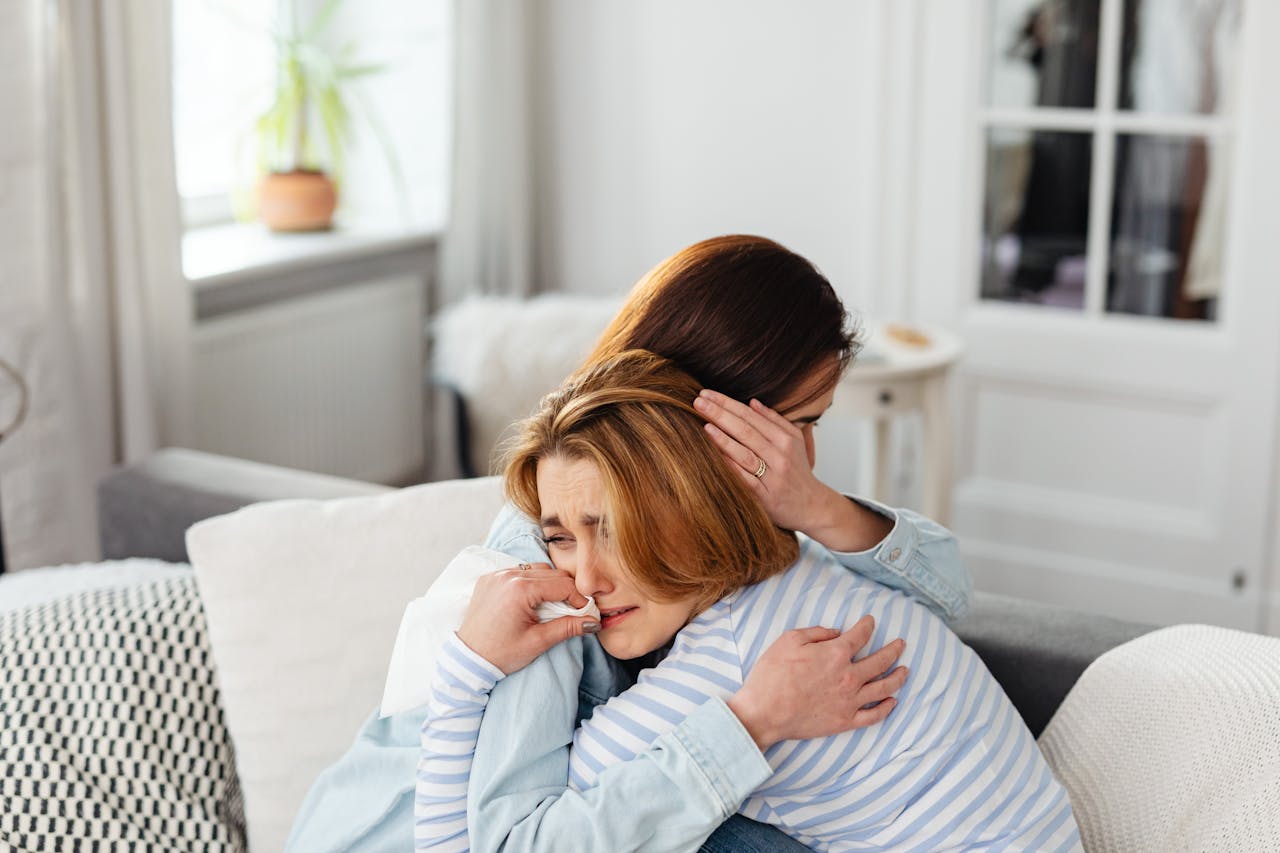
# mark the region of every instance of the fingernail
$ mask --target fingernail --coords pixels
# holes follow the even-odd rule
[[[693,400],[693,406],[698,410],[705,410],[709,405],[707,401],[703,397],[699,396]]]
[[[601,629],[601,623],[593,621],[583,622],[583,634],[593,634],[598,633]]]

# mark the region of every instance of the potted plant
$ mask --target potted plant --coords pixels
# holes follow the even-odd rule
[[[327,32],[343,0],[325,0],[306,24],[298,20],[298,0],[287,0],[285,19],[273,34],[277,55],[277,79],[271,106],[257,118],[254,128],[257,144],[257,217],[273,231],[286,232],[325,230],[331,228],[345,162],[345,150],[351,139],[351,82],[382,71],[382,66],[355,62],[355,44],[335,48]],[[397,171],[394,153],[384,135],[378,134],[393,171]],[[370,114],[375,130],[380,130]]]

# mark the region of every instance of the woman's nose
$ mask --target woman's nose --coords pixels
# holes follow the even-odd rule
[[[575,584],[579,592],[586,596],[597,596],[612,591],[613,587],[611,580],[607,558],[595,548],[585,548],[580,555],[575,575]]]

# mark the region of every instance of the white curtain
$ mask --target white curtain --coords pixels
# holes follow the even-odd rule
[[[133,462],[160,445],[186,443],[191,431],[189,392],[191,297],[181,273],[181,228],[174,179],[171,124],[169,3],[162,0],[18,0],[25,26],[0,26],[0,53],[22,58],[23,80],[30,80],[31,112],[17,117],[17,127],[29,133],[30,157],[18,166],[34,197],[24,213],[3,212],[30,233],[15,252],[0,258],[5,282],[0,317],[0,357],[12,357],[31,385],[32,409],[27,420],[0,449],[0,501],[9,569],[93,559],[98,555],[93,493],[97,480],[115,464]]]
[[[440,271],[442,303],[449,304],[468,294],[526,296],[534,291],[532,106],[534,42],[532,29],[540,4],[509,0],[459,0],[454,6],[455,97],[451,211],[443,245]]]

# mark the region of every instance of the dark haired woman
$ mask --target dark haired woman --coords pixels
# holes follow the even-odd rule
[[[807,260],[772,241],[753,236],[725,236],[696,243],[660,263],[638,283],[583,369],[628,349],[646,349],[669,358],[710,390],[696,404],[714,441],[761,500],[774,524],[804,533],[832,550],[845,568],[912,595],[942,615],[955,619],[965,611],[970,584],[953,538],[944,528],[911,512],[843,496],[814,478],[812,429],[831,401],[836,381],[859,349],[844,308],[827,279]],[[349,754],[319,778],[300,811],[288,844],[289,850],[404,849],[408,842],[419,731],[426,709],[382,719],[373,713]],[[489,768],[485,731],[527,723],[529,710],[507,704],[523,681],[560,684],[558,699],[589,715],[590,708],[626,688],[635,677],[591,640],[564,643],[543,654],[553,643],[583,633],[583,620],[571,620],[510,637],[510,648],[532,664],[499,684],[490,698],[476,761],[477,774],[501,791],[509,780],[503,767]],[[508,506],[495,522],[485,544],[531,563],[547,562],[540,526]],[[735,818],[712,841],[725,834],[762,835],[758,849],[782,850],[794,842],[772,829]],[[797,651],[784,676],[820,672],[834,649],[814,642]],[[493,623],[508,626],[536,601],[509,589],[495,600]],[[486,839],[472,839],[482,848],[502,843],[509,829],[529,817],[519,809],[485,824]],[[567,772],[566,743],[547,746],[544,768],[553,776]],[[810,695],[815,707],[843,707],[834,684],[818,684]],[[704,802],[680,801],[690,820],[717,819]],[[562,578],[542,584],[539,595],[562,599],[573,590]],[[713,742],[703,754],[711,756],[725,745]],[[794,713],[781,707],[765,709],[769,713]]]

